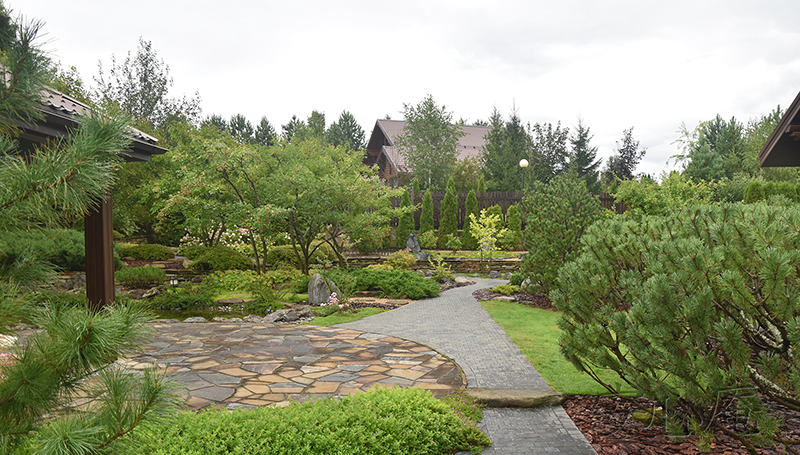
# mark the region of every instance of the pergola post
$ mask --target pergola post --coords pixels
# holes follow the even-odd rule
[[[112,197],[110,192],[97,208],[91,210],[85,217],[86,282],[86,290],[90,308],[99,309],[114,302],[115,298],[115,291],[113,247]]]

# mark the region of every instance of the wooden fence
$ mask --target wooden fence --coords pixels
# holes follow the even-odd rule
[[[504,216],[508,209],[512,205],[519,204],[523,196],[523,192],[486,192],[476,194],[479,211],[494,205],[498,205],[502,208]],[[608,193],[593,193],[599,198],[601,205],[604,209],[610,209],[615,211],[620,214],[624,212],[625,208],[624,204],[615,202],[613,195]],[[465,202],[468,192],[456,192],[458,208],[457,209],[457,222],[459,230],[463,229],[466,215]],[[441,203],[446,193],[445,191],[431,191],[433,203],[434,221],[434,227],[438,230]],[[409,190],[409,195],[413,204],[421,206],[424,192],[420,192],[415,195],[413,190]],[[420,209],[414,214],[415,222],[415,229],[419,231],[420,225]],[[399,198],[392,201],[395,207],[399,206]],[[392,219],[392,226],[397,227],[397,219]]]

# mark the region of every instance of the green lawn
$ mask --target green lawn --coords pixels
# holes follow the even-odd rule
[[[558,340],[562,331],[557,327],[558,312],[529,307],[512,302],[486,301],[481,303],[493,318],[504,330],[519,349],[554,390],[569,394],[602,395],[608,394],[607,390],[597,383],[586,374],[579,371],[561,355]],[[602,378],[612,384],[622,383],[614,372],[602,372]],[[624,394],[635,395],[631,389],[622,389]]]
[[[358,313],[337,313],[324,317],[318,317],[311,321],[304,323],[309,325],[326,326],[355,321],[360,319],[387,311],[379,308],[373,308],[370,307],[358,309]]]

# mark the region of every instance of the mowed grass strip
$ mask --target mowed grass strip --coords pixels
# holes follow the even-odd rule
[[[501,327],[530,362],[554,390],[568,394],[595,395],[607,395],[608,391],[586,374],[576,369],[560,352],[559,339],[561,332],[557,325],[559,312],[525,306],[514,302],[486,301],[480,303]],[[622,382],[614,372],[604,371],[599,375],[603,380],[620,387]],[[634,395],[632,388],[622,388],[624,394]]]

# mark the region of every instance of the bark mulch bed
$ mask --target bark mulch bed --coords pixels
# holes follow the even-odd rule
[[[654,402],[645,398],[571,395],[562,406],[599,455],[610,454],[618,455],[651,454],[663,455],[682,454],[702,454],[748,455],[748,452],[739,441],[719,431],[716,433],[709,452],[700,452],[696,447],[697,438],[693,436],[687,437],[681,441],[674,442],[668,438],[663,426],[647,425],[632,419],[631,415],[634,410],[651,408],[658,405]],[[785,423],[782,429],[782,438],[800,443],[800,412],[790,410],[774,403],[768,402],[767,406],[774,412],[782,414],[785,418]],[[789,454],[800,454],[800,445],[795,445],[787,450],[775,448],[758,448],[758,453],[766,455]],[[729,426],[736,428],[737,421],[743,426],[742,417],[737,417],[731,409],[720,418]],[[739,431],[746,431],[745,426]]]

